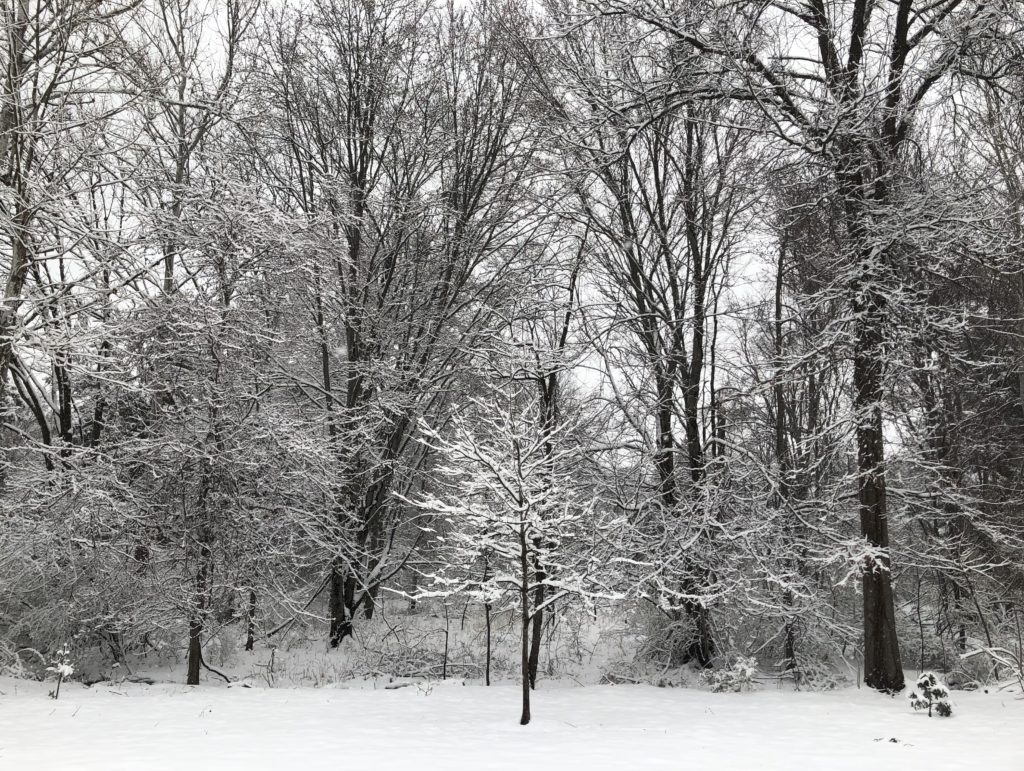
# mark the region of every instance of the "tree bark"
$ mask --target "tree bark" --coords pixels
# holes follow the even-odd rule
[[[200,550],[200,565],[196,575],[194,605],[190,618],[189,627],[189,641],[187,661],[187,674],[186,685],[198,685],[200,681],[200,671],[202,664],[202,639],[205,623],[205,616],[208,608],[209,580],[209,563],[211,556],[211,551],[208,545],[204,541]]]
[[[331,648],[337,648],[343,640],[352,633],[352,623],[346,598],[348,594],[348,580],[340,558],[335,558],[332,564],[329,582],[329,617],[330,621],[329,636],[329,644]]]
[[[521,579],[520,588],[521,612],[521,668],[522,690],[522,710],[520,725],[526,725],[531,721],[530,698],[531,685],[530,680],[530,627],[531,621],[529,609],[530,603],[529,578],[529,544],[526,524],[522,523],[519,527],[520,563]]]
[[[245,646],[245,651],[251,651],[254,649],[255,629],[255,623],[257,608],[257,597],[255,589],[250,589],[249,596],[249,602],[247,614],[247,632]]]
[[[858,449],[858,485],[861,532],[874,553],[867,559],[862,578],[863,603],[865,683],[870,687],[887,692],[896,692],[905,687],[896,628],[887,517],[884,442],[881,408],[883,367],[882,300],[870,286],[865,288],[866,301],[855,301],[855,310],[858,314],[854,358],[855,411],[857,416],[856,436]]]
[[[539,664],[539,659],[542,637],[544,614],[543,604],[546,596],[546,587],[544,582],[548,576],[539,558],[534,556],[534,576],[536,584],[534,591],[534,612],[532,622],[531,643],[529,657],[529,680],[531,689],[535,689]]]
[[[491,615],[492,605],[486,602],[484,606],[485,616],[485,643],[486,647],[485,658],[485,685],[490,687],[491,683],[492,636],[492,622]]]

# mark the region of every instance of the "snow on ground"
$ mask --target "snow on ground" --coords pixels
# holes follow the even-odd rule
[[[822,694],[769,688],[750,693],[715,694],[699,690],[620,685],[577,687],[548,684],[535,694],[534,723],[519,727],[518,688],[508,683],[488,688],[454,682],[412,685],[392,690],[371,686],[280,689],[204,686],[105,684],[91,688],[65,683],[57,702],[46,697],[53,684],[0,679],[0,769],[285,769],[461,769],[488,770],[533,768],[565,771],[609,769],[790,770],[858,769],[1021,771],[1024,767],[1024,701],[1007,692],[954,692],[955,718],[939,719],[912,712],[902,696],[891,698],[865,690],[849,689]]]

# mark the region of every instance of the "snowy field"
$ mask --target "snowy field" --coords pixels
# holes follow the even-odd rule
[[[751,693],[715,694],[700,690],[621,685],[574,687],[547,684],[535,694],[533,724],[518,726],[518,689],[509,683],[489,688],[452,682],[387,689],[377,686],[276,689],[215,686],[64,685],[58,702],[46,697],[53,684],[0,679],[0,769],[348,769],[484,770],[495,769],[555,769],[565,771],[605,769],[786,770],[858,769],[1021,771],[1024,767],[1024,701],[1011,693],[954,692],[955,716],[947,721],[912,712],[902,696],[893,699],[864,690],[849,689],[825,693],[783,691],[770,687]]]

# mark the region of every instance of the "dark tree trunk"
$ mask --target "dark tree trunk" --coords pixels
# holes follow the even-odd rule
[[[449,608],[446,600],[443,606],[445,615],[445,640],[443,654],[443,660],[442,679],[444,682],[447,678],[447,674],[449,654],[450,634],[450,623]]]
[[[247,616],[247,632],[245,646],[245,651],[251,651],[254,649],[255,627],[255,623],[257,608],[257,596],[254,589],[250,589],[249,596],[249,602]]]
[[[774,414],[775,446],[774,452],[778,476],[777,504],[780,509],[790,498],[790,481],[792,467],[787,436],[787,407],[785,389],[782,377],[784,351],[783,296],[787,239],[784,232],[781,240],[776,272],[773,329],[774,357],[773,368]],[[790,671],[795,668],[797,628],[795,619],[788,613],[785,624],[784,653],[784,671]],[[783,592],[783,603],[787,610],[793,607],[793,592],[788,589]],[[789,564],[795,568],[799,568],[794,558]],[[790,542],[791,548],[795,548],[795,537]],[[793,529],[785,525],[787,532]]]
[[[208,608],[209,578],[209,561],[211,557],[211,551],[208,545],[204,543],[201,548],[200,559],[200,566],[197,572],[195,583],[196,589],[193,608],[189,623],[189,640],[187,660],[187,674],[186,685],[198,685],[200,681],[200,671],[202,664],[202,639],[205,617]]]
[[[366,620],[372,620],[378,602],[379,588],[379,584],[374,584],[367,589],[363,598],[363,612]]]
[[[529,687],[537,689],[537,671],[541,661],[541,637],[544,632],[544,599],[548,589],[544,584],[548,576],[540,559],[535,556],[534,561],[534,580],[538,583],[534,591],[534,621],[529,644]]]
[[[785,631],[784,652],[784,670],[788,672],[796,668],[796,621],[790,618],[786,623]]]
[[[855,409],[857,416],[856,434],[858,449],[859,505],[862,536],[877,553],[865,564],[862,578],[863,600],[865,683],[870,687],[887,692],[896,692],[905,687],[896,628],[887,518],[884,443],[881,409],[883,366],[881,299],[869,288],[863,306],[854,305],[859,318],[856,334],[854,361]],[[870,274],[865,282],[873,281]]]
[[[552,479],[555,472],[555,449],[553,436],[558,427],[559,417],[560,382],[557,372],[550,372],[538,379],[538,388],[543,417],[542,432],[544,439],[543,449],[546,469],[544,486],[546,495],[550,492]],[[539,660],[545,614],[544,605],[546,594],[548,573],[542,558],[542,539],[538,537],[533,540],[534,549],[533,564],[535,581],[531,644],[529,656],[529,673],[530,687],[535,690],[539,666]],[[563,350],[568,336],[569,312],[567,312],[559,340],[559,350]],[[576,281],[573,277],[570,288],[570,301],[573,292],[572,285]]]
[[[867,151],[857,139],[847,139],[840,143],[841,153],[837,176],[847,232],[853,246],[854,274],[851,288],[851,308],[855,317],[853,363],[854,407],[858,461],[858,492],[861,533],[874,554],[866,560],[862,576],[865,683],[870,687],[887,692],[897,692],[905,686],[896,631],[887,514],[884,440],[882,410],[886,352],[884,344],[887,312],[885,289],[893,280],[888,274],[887,254],[879,247],[871,229],[873,208],[888,204],[888,189],[885,174],[869,183],[864,160]],[[894,134],[891,138],[892,160],[899,143]]]
[[[711,622],[709,609],[702,603],[694,600],[686,600],[681,605],[694,626],[694,635],[683,651],[682,663],[694,663],[701,668],[706,668],[711,665],[715,650],[714,642],[711,631]]]
[[[199,513],[199,526],[196,533],[196,539],[199,545],[198,566],[195,579],[195,593],[189,623],[189,636],[186,685],[199,685],[200,669],[203,664],[202,651],[202,638],[206,617],[210,604],[210,587],[212,568],[212,535],[208,499],[213,483],[213,471],[208,461],[203,468],[200,492],[197,501],[197,509]],[[215,412],[212,416],[212,422],[216,425],[217,416]]]
[[[367,536],[365,542],[364,550],[368,555],[366,563],[366,576],[369,584],[364,590],[360,599],[362,603],[365,620],[371,620],[377,607],[381,583],[374,575],[381,565],[381,560],[386,548],[384,526],[386,509],[383,503],[378,502],[372,508],[372,512],[367,521]],[[379,497],[389,495],[390,486],[390,473],[376,493]]]
[[[485,616],[485,644],[486,648],[485,655],[485,686],[491,686],[491,669],[492,647],[492,622],[491,615],[492,605],[486,602],[484,606]]]
[[[953,606],[957,622],[955,626],[955,641],[957,648],[961,653],[966,652],[968,644],[967,635],[967,630],[964,620],[964,593],[962,588],[955,580],[951,580],[953,600]]]
[[[657,414],[658,430],[655,464],[659,474],[659,499],[666,512],[676,513],[679,501],[675,464],[675,458],[677,450],[672,424],[675,401],[673,386],[669,378],[657,372],[655,379],[658,396]],[[710,655],[699,640],[707,638],[706,629],[707,619],[702,617],[702,606],[693,600],[684,600],[679,604],[682,611],[695,626],[695,635],[682,650],[679,661],[683,664],[696,661],[703,667],[710,663]],[[685,579],[680,587],[681,594],[692,594],[697,586],[692,579]]]
[[[657,377],[659,400],[657,411],[658,421],[658,451],[655,461],[659,474],[659,498],[666,511],[675,513],[680,502],[676,478],[675,460],[676,446],[672,426],[673,408],[675,398],[670,381]],[[710,615],[707,609],[701,602],[691,599],[683,599],[678,606],[694,626],[694,634],[680,653],[680,664],[695,663],[702,668],[709,666],[714,653],[714,647],[710,627]],[[695,578],[691,576],[680,583],[680,594],[691,595],[699,592],[699,587]],[[704,468],[700,460],[700,472]]]
[[[351,634],[352,627],[347,598],[349,591],[345,571],[340,559],[336,559],[332,564],[329,580],[329,644],[331,648],[336,648],[340,645],[341,641]]]
[[[22,198],[17,205],[13,231],[16,235],[13,239],[11,259],[4,295],[0,300],[0,419],[6,420],[6,415],[2,410],[6,402],[8,374],[14,353],[14,338],[16,334],[17,313],[31,258],[28,239],[24,234],[28,233],[33,211]],[[4,490],[7,483],[8,449],[2,432],[0,432],[0,491]],[[9,106],[5,106],[0,116],[0,120],[6,126]],[[6,145],[9,136],[0,131],[0,143]],[[3,161],[4,152],[0,157]]]
[[[706,306],[709,276],[713,263],[702,247],[701,235],[698,228],[702,215],[698,192],[702,175],[700,140],[696,123],[689,115],[686,120],[686,162],[682,179],[686,215],[686,240],[691,262],[692,324],[689,364],[684,371],[683,407],[685,419],[686,454],[692,485],[691,495],[700,496],[700,487],[706,483],[704,443],[700,422],[701,414],[700,403],[706,347]],[[710,609],[701,600],[687,600],[683,606],[695,625],[695,635],[685,652],[686,660],[703,668],[711,665],[715,650],[711,627]],[[713,573],[707,565],[692,564],[692,568],[697,575],[689,580],[689,593],[697,594],[714,579]],[[705,518],[709,513],[697,507],[694,512]]]
[[[521,668],[522,690],[522,710],[520,725],[526,725],[531,721],[530,700],[530,632],[531,628],[529,578],[529,542],[527,536],[525,523],[519,526],[521,583],[520,588],[521,614]]]
[[[492,647],[492,621],[491,617],[492,605],[488,602],[484,602],[485,628],[485,685],[490,686]],[[484,555],[483,574],[481,588],[485,589],[490,577],[489,572],[489,563],[487,555]]]

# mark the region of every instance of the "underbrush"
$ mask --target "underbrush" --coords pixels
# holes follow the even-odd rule
[[[444,605],[440,602],[421,602],[413,609],[404,601],[383,603],[371,620],[357,618],[353,635],[332,651],[317,633],[322,634],[322,626],[308,627],[297,623],[278,639],[263,643],[253,653],[235,652],[223,665],[241,679],[273,687],[322,686],[350,682],[388,683],[396,681],[457,679],[483,682],[487,667],[486,627],[483,609],[475,604]],[[583,684],[600,682],[609,667],[634,658],[635,647],[615,614],[600,614],[595,618],[573,613],[551,617],[543,633],[539,669],[540,678],[563,678]],[[519,619],[510,611],[494,611],[491,616],[490,678],[494,681],[519,678]]]
[[[488,665],[484,608],[477,603],[390,599],[380,604],[372,619],[355,618],[354,633],[335,649],[327,647],[323,618],[299,618],[268,637],[257,638],[254,651],[244,651],[244,622],[229,622],[216,627],[204,642],[204,662],[236,684],[278,688],[307,687],[397,687],[419,681],[455,680],[483,684]],[[668,624],[662,615],[645,606],[608,605],[591,614],[567,606],[546,618],[539,660],[539,679],[581,684],[650,684],[665,687],[701,687],[713,690],[743,690],[767,687],[772,682],[801,690],[830,690],[857,682],[856,651],[838,649],[829,638],[803,628],[796,660],[787,666],[776,641],[759,630],[734,623],[720,642],[713,666],[708,672],[679,662],[676,654],[687,631],[685,624]],[[114,662],[109,646],[82,635],[67,639],[75,679],[87,684],[104,681],[183,682],[185,663],[184,646],[158,636]],[[520,623],[512,609],[497,608],[491,614],[490,681],[518,681],[520,674]],[[1020,676],[1015,658],[998,653],[957,658],[948,679],[951,688],[975,688]],[[46,677],[49,651],[6,644],[0,650],[0,674],[38,680]],[[204,670],[204,683],[222,686],[223,680]]]

